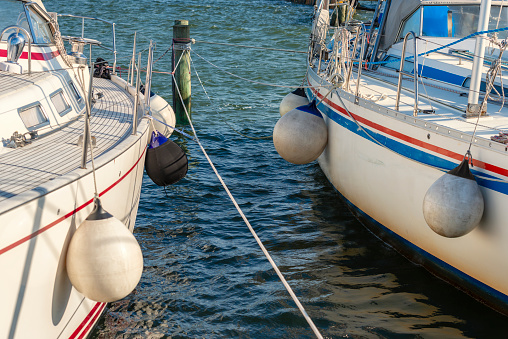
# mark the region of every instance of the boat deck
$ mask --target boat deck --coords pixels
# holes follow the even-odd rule
[[[50,72],[44,72],[34,73],[29,76],[25,75],[15,74],[3,71],[0,71],[0,97],[7,96],[20,89],[24,88],[29,85],[32,85],[39,81],[52,76]]]
[[[48,181],[77,169],[81,166],[82,152],[82,147],[77,145],[79,136],[83,134],[84,128],[84,116],[58,130],[36,140],[31,144],[13,150],[0,156],[0,201],[33,189]],[[102,93],[102,97],[93,104],[90,123],[92,136],[96,137],[96,146],[93,150],[94,157],[98,157],[118,143],[130,134],[131,130],[134,103],[124,90],[110,80],[94,78],[94,93]],[[12,81],[23,81],[14,77]]]
[[[477,121],[476,136],[483,139],[487,142],[492,142],[490,138],[504,131],[508,132],[508,105],[502,106],[500,102],[493,102],[489,100],[487,104],[488,116],[466,118],[464,116],[468,100],[468,89],[443,83],[425,78],[424,83],[419,83],[419,98],[418,109],[434,112],[429,114],[418,112],[418,120],[424,123],[435,124],[452,130],[456,132],[470,135],[474,132]],[[395,110],[398,74],[387,70],[382,70],[378,72],[366,72],[362,73],[359,92],[364,96],[369,96],[373,98],[380,98],[376,103]],[[414,103],[413,90],[414,84],[412,80],[404,79],[402,85],[399,112],[407,116],[413,116],[413,109]],[[352,87],[354,92],[356,84],[353,83]]]

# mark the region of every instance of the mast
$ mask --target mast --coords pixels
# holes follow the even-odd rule
[[[481,114],[479,111],[480,108],[478,104],[480,88],[484,58],[487,34],[486,33],[476,36],[476,43],[474,55],[472,72],[468,100],[468,104],[466,114],[467,117],[473,116]],[[491,6],[491,0],[482,0],[481,4],[479,17],[478,32],[488,30],[488,26]]]

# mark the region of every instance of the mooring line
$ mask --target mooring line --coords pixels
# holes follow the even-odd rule
[[[195,66],[192,58],[190,58],[192,66],[200,84],[203,90],[211,105],[218,116],[220,116],[221,115],[211,99],[203,84]],[[224,120],[224,121],[229,128],[241,136],[254,140],[261,140],[272,139],[272,135],[261,137],[252,137],[242,133],[241,132],[236,130],[228,121]]]
[[[236,78],[249,82],[256,84],[273,87],[288,88],[296,89],[299,88],[312,88],[308,86],[281,85],[266,83],[248,79],[235,74],[228,71],[214,64],[206,59],[200,55],[194,50],[192,48],[192,52],[194,53],[200,58],[212,66],[223,72],[228,74]],[[317,86],[313,88],[320,87],[331,87],[331,85],[325,85],[323,86]]]
[[[288,283],[266,249],[245,215],[222,178],[216,168],[200,141],[195,130],[181,94],[176,80],[174,74],[172,74],[173,80],[175,85],[190,126],[194,134],[196,141],[211,167],[217,177],[242,218],[253,236],[283,284],[304,317],[310,326],[317,338],[322,339],[323,338],[319,331],[307,313]]]
[[[206,41],[190,39],[193,41],[191,42],[210,44],[221,45],[237,47],[244,48],[258,49],[263,50],[280,51],[285,52],[298,53],[307,54],[307,51],[303,51],[291,50],[275,48],[264,47],[254,46],[245,45],[229,43],[210,42]]]

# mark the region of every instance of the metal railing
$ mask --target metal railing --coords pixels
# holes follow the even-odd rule
[[[93,17],[83,16],[68,14],[57,14],[58,17],[64,17],[77,18],[82,19],[81,34],[81,38],[85,39],[84,35],[85,33],[85,20],[95,20],[111,25],[112,29],[113,47],[113,48],[106,47],[102,45],[98,46],[102,48],[110,51],[114,53],[113,73],[117,72],[116,71],[117,57],[116,41],[116,37],[115,28],[116,24],[113,22],[98,18]]]
[[[414,99],[413,116],[417,116],[418,112],[418,62],[417,43],[416,36],[414,32],[411,31],[406,34],[404,38],[400,64],[396,99],[395,108],[398,112],[399,109],[400,95],[403,75],[410,76],[408,77],[414,76]],[[413,74],[407,73],[404,71],[405,57],[407,40],[410,35],[412,35],[414,43],[414,60]]]
[[[153,63],[154,65],[153,55],[155,47],[155,44],[151,39],[148,51],[148,56],[146,70],[146,76],[144,90],[144,102],[140,101],[141,73],[142,72],[141,65],[141,52],[138,53],[138,60],[136,64],[135,57],[136,52],[136,33],[133,48],[133,56],[129,68],[129,72],[127,80],[128,84],[132,85],[134,81],[134,73],[136,73],[135,90],[135,98],[132,128],[132,134],[136,134],[137,130],[139,116],[138,118],[139,105],[143,107],[143,115],[147,114],[151,115],[150,109],[151,87],[153,72]]]
[[[30,76],[31,72],[31,65],[32,57],[31,48],[32,38],[28,31],[22,27],[15,25],[14,25],[6,27],[1,33],[0,36],[0,41],[7,30],[17,30],[18,34],[21,31],[25,34],[28,40],[28,73]]]
[[[152,40],[150,40],[149,51],[147,63],[147,71],[145,85],[145,89],[144,93],[145,99],[145,105],[147,112],[145,113],[149,114],[150,110],[151,85],[152,80],[153,62],[153,54],[155,46],[155,45]]]
[[[134,136],[137,132],[138,120],[138,107],[140,102],[139,98],[140,70],[141,64],[141,57],[142,53],[140,51],[138,55],[138,59],[137,68],[135,63],[133,63],[133,70],[135,67],[137,71],[136,74],[136,80],[135,84],[136,88],[135,93],[135,100],[133,116],[132,127],[132,133]]]
[[[91,141],[90,125],[90,121],[92,105],[92,96],[93,80],[94,68],[92,63],[92,67],[90,67],[89,84],[88,89],[86,93],[86,107],[84,128],[82,150],[82,155],[81,168],[86,170],[87,157],[88,151],[88,147],[92,148]]]

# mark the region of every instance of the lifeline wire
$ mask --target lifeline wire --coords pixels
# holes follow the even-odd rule
[[[280,271],[268,252],[259,238],[245,215],[236,201],[211,160],[206,151],[200,142],[193,125],[180,92],[178,85],[174,76],[172,73],[173,80],[176,87],[183,107],[187,116],[188,120],[197,142],[200,148],[223,187],[250,231],[263,252],[278,276],[302,314],[310,326],[317,338],[323,339],[323,338],[319,331],[309,316]]]
[[[291,50],[274,48],[262,47],[254,46],[242,45],[238,44],[226,43],[210,42],[204,41],[194,40],[194,42],[210,44],[222,45],[229,46],[246,48],[257,49],[265,50],[278,51],[287,52],[298,53],[307,54],[307,51],[303,51]]]
[[[216,114],[220,116],[220,114],[213,103],[205,88],[203,83],[200,78],[196,68],[193,62],[193,60],[191,57],[191,62],[194,69],[194,71],[197,77],[202,88],[210,103],[214,109],[216,113]],[[225,120],[224,121],[233,131],[242,136],[253,140],[271,139],[272,138],[271,134],[270,136],[260,137],[252,137],[244,134],[238,131]]]
[[[266,83],[248,79],[242,77],[223,69],[218,66],[207,60],[196,52],[195,50],[192,50],[197,56],[212,66],[232,76],[240,79],[245,81],[261,85],[274,87],[289,88],[295,88],[293,89],[301,88],[303,87],[301,86],[280,85],[274,84]],[[324,86],[317,86],[320,87],[330,87],[330,85],[326,85]],[[306,86],[305,86],[303,88],[311,88]]]
[[[154,120],[172,129],[182,135],[196,142],[198,142],[196,138],[196,137],[193,136],[188,134],[177,128],[168,124],[149,115],[145,115],[144,117],[151,120]]]

